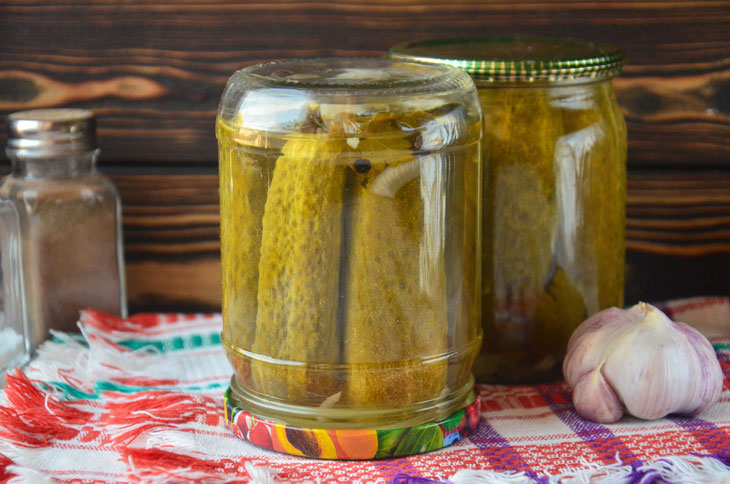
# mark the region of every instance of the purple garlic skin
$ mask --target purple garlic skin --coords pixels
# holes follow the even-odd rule
[[[612,308],[599,312],[582,323],[571,336],[563,366],[565,380],[573,390],[573,403],[579,414],[589,420],[601,423],[612,423],[619,420],[624,412],[643,419],[657,419],[672,413],[694,415],[714,405],[722,391],[723,373],[712,345],[699,331],[683,323],[673,321],[653,305],[639,303],[627,310]]]

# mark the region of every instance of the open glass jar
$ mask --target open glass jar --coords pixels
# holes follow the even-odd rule
[[[480,111],[476,90],[469,76],[452,67],[373,59],[289,60],[249,67],[232,75],[223,94],[216,124],[219,145],[224,328],[222,340],[235,372],[226,402],[227,416],[235,432],[257,444],[283,451],[316,457],[349,458],[385,457],[429,450],[449,443],[441,429],[427,447],[380,448],[370,453],[375,432],[438,423],[475,403],[471,366],[481,345],[479,281]],[[320,429],[367,431],[359,451],[332,451],[317,435],[331,443],[334,437]],[[255,421],[269,429],[267,437],[254,436],[248,423]],[[288,439],[298,429],[303,429],[300,438],[314,440],[306,445]],[[286,434],[276,431],[286,423]]]
[[[497,383],[525,383],[559,379],[567,342],[575,327],[590,315],[610,306],[622,306],[624,282],[626,161],[626,129],[609,81],[620,71],[626,59],[615,47],[573,40],[534,38],[429,39],[396,46],[388,54],[392,58],[453,65],[471,74],[478,88],[483,114],[483,169],[482,228],[483,234],[482,301],[483,347],[474,369],[478,381]]]

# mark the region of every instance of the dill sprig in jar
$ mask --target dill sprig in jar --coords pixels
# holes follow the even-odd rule
[[[561,363],[571,332],[587,317],[607,307],[622,306],[624,282],[626,164],[626,133],[624,121],[613,94],[611,79],[619,73],[626,59],[617,48],[572,39],[510,38],[434,39],[403,44],[390,49],[390,58],[447,64],[460,68],[472,76],[478,88],[483,113],[482,300],[483,347],[474,369],[477,380],[494,383],[526,383],[560,379]]]
[[[223,94],[216,123],[219,144],[223,294],[223,345],[236,372],[226,397],[226,416],[233,431],[253,443],[283,452],[311,457],[356,459],[390,457],[438,449],[464,436],[478,422],[478,406],[470,370],[481,343],[479,282],[480,110],[475,86],[467,75],[452,67],[374,59],[291,60],[249,67],[233,74]]]

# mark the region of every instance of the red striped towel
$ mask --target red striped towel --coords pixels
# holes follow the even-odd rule
[[[730,299],[705,298],[670,302],[663,307],[674,319],[691,323],[707,334],[717,350],[726,378],[723,394],[716,406],[695,417],[672,416],[649,422],[627,417],[612,425],[593,424],[578,416],[571,405],[569,388],[563,383],[531,386],[478,386],[484,402],[481,425],[472,437],[434,453],[397,459],[377,461],[317,461],[264,451],[235,437],[225,426],[221,399],[232,372],[220,346],[220,315],[143,314],[122,320],[89,309],[80,320],[81,335],[56,334],[55,339],[44,344],[27,369],[11,373],[0,396],[0,482],[218,482],[419,483],[448,480],[453,483],[730,482]]]

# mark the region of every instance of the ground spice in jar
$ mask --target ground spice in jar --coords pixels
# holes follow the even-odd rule
[[[27,210],[21,215],[26,228],[22,243],[24,275],[26,280],[27,306],[30,321],[46,321],[49,328],[76,333],[80,310],[90,307],[113,314],[120,314],[122,291],[119,274],[118,241],[119,224],[116,199],[110,195],[108,183],[93,176],[76,181],[66,180],[59,182],[26,182],[21,201]],[[39,328],[36,338],[48,338],[48,333],[41,333]]]

